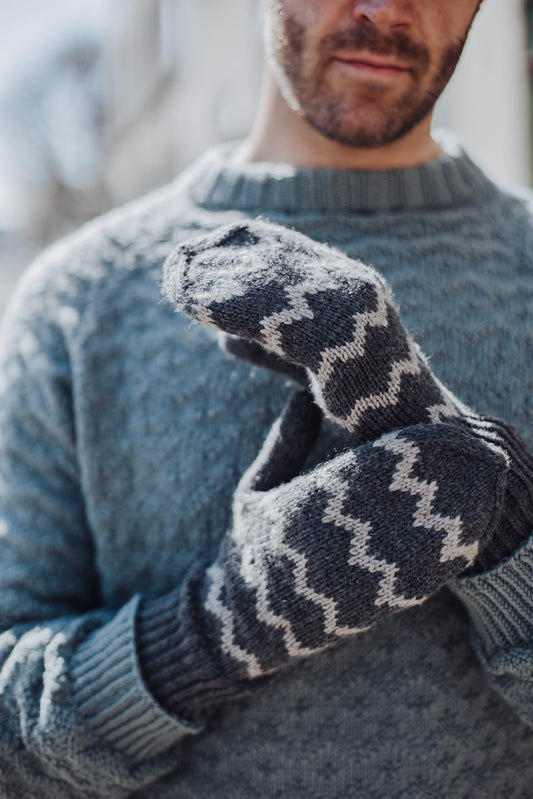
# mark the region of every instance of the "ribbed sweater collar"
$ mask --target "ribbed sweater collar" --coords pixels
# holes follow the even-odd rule
[[[449,136],[440,141],[445,153],[438,159],[416,167],[386,171],[312,169],[299,169],[287,164],[256,163],[241,165],[232,164],[230,156],[236,143],[213,147],[187,173],[185,179],[189,185],[189,192],[195,203],[213,210],[234,209],[234,210],[288,213],[325,212],[329,213],[378,212],[454,207],[479,199],[496,188],[481,170]]]

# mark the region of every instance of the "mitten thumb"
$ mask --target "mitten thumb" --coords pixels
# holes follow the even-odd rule
[[[267,350],[259,343],[243,339],[219,330],[218,339],[220,347],[230,354],[253,365],[268,369],[285,375],[304,387],[309,386],[309,378],[305,369],[294,364]]]
[[[301,472],[305,462],[318,436],[322,415],[309,390],[299,390],[291,395],[281,414],[274,423],[257,457],[242,478],[238,488],[242,490],[267,491],[291,480]]]

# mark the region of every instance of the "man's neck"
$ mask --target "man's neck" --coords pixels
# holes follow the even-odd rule
[[[333,141],[317,131],[301,116],[289,108],[273,81],[267,79],[255,121],[249,136],[234,155],[234,163],[264,162],[289,163],[300,168],[389,170],[416,166],[437,159],[442,152],[440,146],[431,138],[431,114],[406,135],[388,145],[372,148],[356,148]]]

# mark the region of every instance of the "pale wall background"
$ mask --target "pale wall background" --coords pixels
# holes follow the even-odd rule
[[[459,66],[439,104],[436,121],[460,133],[465,144],[481,165],[497,180],[524,185],[531,185],[530,154],[531,150],[530,101],[528,78],[526,7],[524,0],[486,0],[476,19]]]

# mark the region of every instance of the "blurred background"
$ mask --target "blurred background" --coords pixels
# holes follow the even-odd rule
[[[169,181],[211,143],[243,137],[253,116],[260,80],[262,59],[259,2],[253,0],[37,0],[0,0],[0,258],[0,316],[18,275],[38,251],[92,217]],[[475,159],[499,182],[531,186],[533,82],[533,0],[485,0],[457,72],[439,104],[434,124],[456,131]]]

